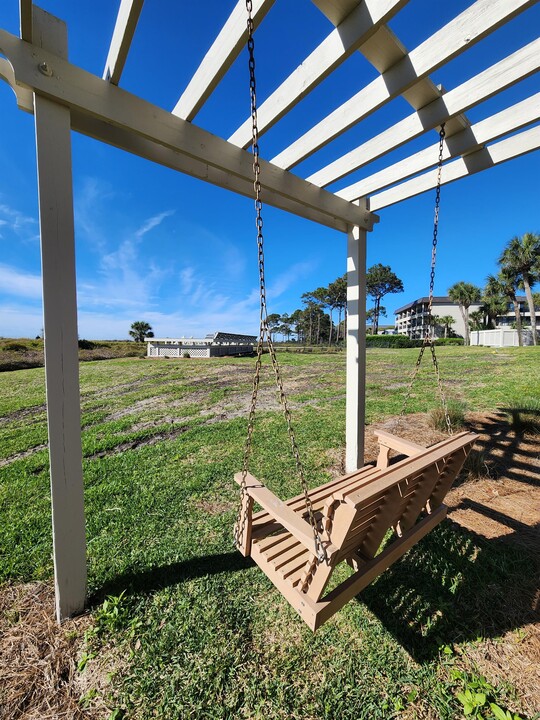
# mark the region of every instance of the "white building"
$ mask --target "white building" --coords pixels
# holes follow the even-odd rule
[[[181,357],[211,357],[252,354],[257,338],[253,335],[247,335],[219,332],[207,335],[203,338],[147,338],[147,357],[166,357],[170,358]]]
[[[424,338],[428,316],[428,297],[422,297],[395,310],[395,328],[398,333],[413,338]],[[465,332],[464,322],[458,305],[447,296],[437,296],[433,298],[432,315],[440,317],[450,316],[456,321],[451,327],[452,335],[464,336]],[[496,327],[510,328],[515,326],[515,312],[513,304],[509,303],[505,314],[496,318]],[[518,296],[522,323],[525,328],[530,326],[530,314],[525,296]],[[469,314],[481,308],[482,303],[473,303],[469,308]],[[445,331],[440,327],[436,327],[434,332],[441,337]],[[540,326],[540,309],[536,314],[536,326]]]
[[[422,297],[397,309],[395,313],[396,317],[395,324],[397,332],[413,339],[424,337],[427,326],[429,297]],[[447,296],[435,296],[433,300],[432,309],[432,316],[451,316],[455,321],[451,328],[453,334],[461,336],[465,334],[464,322],[458,306]],[[469,312],[477,311],[482,303],[473,303],[469,308]],[[444,331],[437,333],[443,335]]]

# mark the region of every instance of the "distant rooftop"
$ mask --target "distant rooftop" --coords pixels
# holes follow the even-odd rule
[[[203,343],[207,345],[246,345],[255,344],[257,337],[256,335],[251,335],[223,332],[218,331],[214,333],[210,333],[201,338],[197,338],[192,336],[188,337],[174,338],[146,338],[146,342],[152,343],[159,343],[161,342],[186,344],[197,343]]]

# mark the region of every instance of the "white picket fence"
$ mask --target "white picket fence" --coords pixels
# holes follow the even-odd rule
[[[496,329],[476,331],[471,331],[470,336],[470,344],[495,347],[514,347],[519,346],[518,333],[515,329],[501,327]],[[522,330],[523,345],[529,346],[533,344],[532,333],[530,330]]]

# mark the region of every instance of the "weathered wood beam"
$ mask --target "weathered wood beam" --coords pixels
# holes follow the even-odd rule
[[[384,73],[394,64],[406,56],[407,52],[403,45],[387,25],[383,25],[365,42],[359,47],[359,51],[380,73]],[[403,93],[403,97],[416,111],[442,95],[440,88],[436,86],[429,77],[424,77]],[[356,0],[311,0],[320,10],[337,26],[351,9],[351,4]],[[452,131],[465,127],[468,123],[466,118],[458,116],[452,120],[447,129]]]
[[[18,38],[0,29],[0,48],[14,67],[16,82],[63,104],[73,112],[88,115],[103,121],[101,141],[107,142],[107,126],[117,126],[165,147],[172,153],[181,153],[232,176],[252,182],[252,154],[226,141],[71,64],[52,54],[24,43]],[[345,223],[371,229],[374,218],[363,206],[358,207],[310,183],[261,159],[261,175],[264,179],[263,187],[298,204],[299,208],[305,207]],[[47,68],[47,74],[40,70],[44,63]]]
[[[513,17],[534,4],[536,0],[500,0],[496,4],[491,0],[477,0],[474,4],[412,51],[394,64],[390,68],[321,121],[305,134],[272,159],[272,163],[287,170],[305,158],[395,97],[406,92],[421,79],[464,51]]]
[[[150,161],[221,187],[252,199],[254,194],[252,181],[238,177],[181,153],[171,151],[162,145],[132,133],[122,128],[109,125],[88,115],[72,112],[72,129],[88,136],[102,141]],[[263,187],[263,201],[267,204],[342,232],[347,232],[350,224],[336,217],[319,212],[316,208],[310,208]]]
[[[346,356],[347,360],[346,379],[346,473],[353,472],[364,465],[365,398],[366,380],[366,255],[366,232],[358,228],[352,228],[348,234],[347,257],[347,327]]]
[[[116,22],[103,74],[103,79],[107,80],[114,85],[118,85],[120,80],[140,15],[143,5],[144,0],[121,0]]]
[[[247,39],[247,18],[245,0],[239,0],[230,16],[202,61],[200,65],[172,111],[175,115],[191,122],[245,46]],[[259,25],[276,0],[253,0],[252,16],[255,28]]]
[[[540,125],[520,133],[451,162],[443,166],[441,183],[445,184],[487,169],[540,148]],[[373,211],[381,209],[432,189],[437,185],[437,171],[430,172],[370,197],[370,205]]]
[[[269,129],[294,106],[375,33],[380,26],[390,20],[409,0],[365,0],[356,6],[354,10],[319,45],[258,108],[258,129],[260,135]],[[241,147],[247,147],[251,140],[252,119],[248,118],[230,137],[229,141]]]
[[[362,0],[312,0],[312,2],[335,26],[339,25],[352,11]]]
[[[324,187],[421,135],[425,132],[448,122],[448,120],[507,88],[538,70],[540,66],[540,38],[477,75],[416,112],[410,115],[310,176],[306,179],[319,186]],[[452,132],[447,132],[447,137],[456,133],[456,129]]]
[[[471,153],[485,144],[540,120],[540,92],[536,94],[445,139],[443,151],[443,161]],[[388,186],[393,185],[436,165],[438,157],[438,142],[429,147],[410,156],[338,192],[339,196],[352,200],[374,194]]]
[[[21,39],[32,44],[33,38],[32,8],[33,4],[32,0],[19,0],[20,20],[20,35]]]
[[[57,620],[62,620],[84,609],[86,590],[86,553],[82,463],[75,258],[71,147],[70,111],[65,105],[56,103],[36,93],[34,98],[43,292],[45,372],[50,468],[53,550]],[[67,31],[63,22],[35,7],[33,18],[35,35],[50,50],[67,57]]]

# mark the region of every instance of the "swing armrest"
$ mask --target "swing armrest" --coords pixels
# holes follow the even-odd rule
[[[253,476],[248,473],[246,477],[246,493],[265,510],[306,548],[314,551],[314,537],[311,525],[302,518],[300,514],[293,510]],[[331,544],[325,545],[327,557],[329,560],[338,549]],[[234,479],[240,486],[242,481],[242,473],[236,473]]]
[[[379,454],[377,462],[377,468],[382,469],[388,467],[389,458],[388,457],[390,449],[394,450],[409,457],[416,455],[426,450],[425,446],[400,438],[392,434],[382,430],[376,430],[374,433],[378,440],[379,446]]]

